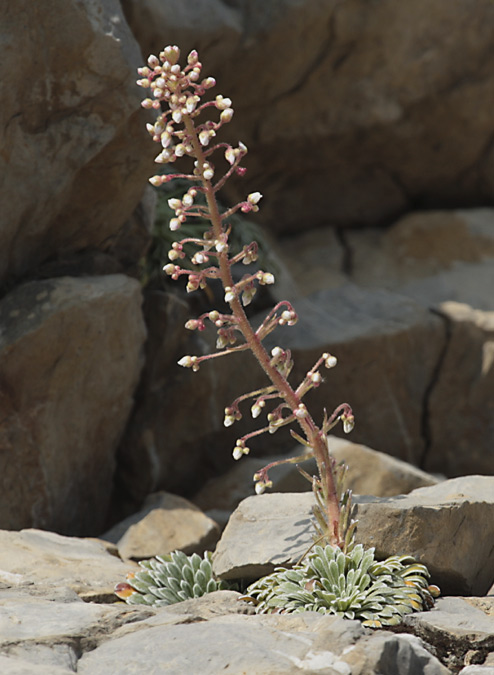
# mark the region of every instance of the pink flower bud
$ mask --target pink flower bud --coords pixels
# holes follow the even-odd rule
[[[151,109],[153,106],[153,102],[151,99],[147,98],[141,101],[141,106],[146,109]]]
[[[181,221],[177,218],[172,218],[170,221],[169,225],[169,229],[172,231],[177,231],[180,227],[181,225]]]
[[[154,55],[150,55],[148,58],[147,62],[150,68],[154,69],[155,68],[160,65],[159,59]]]
[[[188,55],[187,60],[188,64],[192,66],[196,64],[198,60],[198,53],[196,50],[192,50]]]

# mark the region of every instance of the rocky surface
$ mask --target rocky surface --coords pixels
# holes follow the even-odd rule
[[[141,510],[117,524],[102,536],[104,540],[115,544],[122,558],[127,559],[140,560],[166,554],[179,549],[188,555],[195,552],[201,554],[206,550],[214,549],[220,533],[218,525],[193,504],[184,498],[164,492],[149,495]]]
[[[106,0],[102,2],[51,0],[43,5],[22,0],[14,5],[3,5],[0,11],[0,40],[4,46],[1,66],[0,159],[2,213],[0,219],[0,282],[31,274],[42,262],[86,249],[110,250],[142,195],[152,164],[153,149],[145,129],[146,116],[140,108],[140,94],[133,75],[141,60],[139,49],[125,21],[118,0]]]
[[[0,487],[3,497],[0,507],[0,524],[3,528],[16,529],[33,526],[73,534],[95,534],[104,528],[109,509],[117,446],[124,431],[143,361],[142,350],[146,332],[141,313],[141,292],[138,282],[123,275],[109,275],[101,277],[61,278],[27,283],[19,286],[0,300],[0,369],[2,374],[0,388],[2,414],[0,424]]]
[[[328,441],[330,452],[337,462],[347,463],[346,486],[355,493],[378,496],[386,496],[407,493],[418,487],[433,485],[439,482],[437,478],[407,463],[380,452],[335,436],[329,436]],[[194,503],[207,512],[221,525],[225,525],[231,514],[241,501],[253,494],[253,475],[263,466],[292,458],[303,457],[304,451],[303,446],[298,446],[293,452],[260,458],[244,457],[233,466],[226,474],[210,480],[204,486],[193,498]],[[305,492],[311,490],[311,485],[298,470],[298,465],[310,475],[317,474],[315,459],[309,459],[299,459],[297,463],[282,464],[270,470],[270,478],[273,482],[272,491],[279,493],[294,492]]]
[[[492,544],[494,537],[494,477],[473,476],[448,480],[431,487],[418,488],[409,494],[383,498],[359,496],[355,498],[358,522],[357,541],[368,547],[375,547],[378,559],[393,555],[410,554],[428,567],[432,576],[432,582],[440,586],[444,593],[486,595],[494,582],[494,551]],[[299,494],[267,494],[246,498],[232,516],[216,548],[213,567],[216,574],[224,578],[257,578],[272,571],[277,566],[295,563],[312,544],[311,516],[314,497],[311,493]]]
[[[434,0],[421,0],[412,5],[387,1],[371,7],[363,0],[336,2],[272,0],[267,4],[261,0],[208,3],[207,8],[192,0],[174,0],[164,8],[158,0],[123,0],[124,12],[145,54],[153,53],[169,43],[180,45],[184,52],[198,48],[207,71],[216,77],[223,95],[231,96],[235,107],[235,138],[240,138],[249,146],[247,192],[261,189],[266,194],[261,215],[273,230],[299,232],[301,226],[385,223],[412,209],[489,202],[493,194],[491,137],[494,127],[489,111],[494,97],[490,85],[493,68],[490,27],[494,9],[489,0],[476,0],[471,7]],[[243,196],[246,185],[237,185],[230,190]],[[293,44],[305,44],[304,50],[293,50]]]
[[[118,559],[117,549],[97,540],[73,538],[35,530],[16,532],[0,531],[0,667],[5,675],[28,673],[62,675],[66,673],[149,673],[168,672],[179,675],[185,672],[218,673],[323,673],[329,675],[394,675],[405,672],[411,675],[487,675],[491,669],[494,644],[494,597],[441,597],[431,611],[409,615],[401,626],[392,631],[365,628],[358,622],[310,612],[302,614],[255,615],[253,607],[241,600],[235,591],[221,591],[166,607],[130,606],[117,601],[110,589],[137,565]],[[263,558],[262,547],[284,546],[283,533],[295,543],[301,524],[310,517],[296,505],[309,495],[262,495],[245,500],[239,509],[255,501],[261,513],[272,517],[272,525],[253,519],[254,510],[232,524],[242,533],[259,565]],[[292,530],[266,506],[267,498],[289,499]],[[458,539],[450,536],[442,542],[445,557],[453,552]],[[249,540],[245,525],[256,527],[256,536]],[[192,514],[191,508],[183,513],[184,527]],[[387,536],[378,528],[375,538]],[[414,513],[411,509],[404,517],[404,523]],[[147,537],[153,541],[155,533],[148,530]],[[414,491],[435,490],[440,486]]]

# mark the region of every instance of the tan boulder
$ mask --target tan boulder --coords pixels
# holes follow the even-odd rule
[[[158,555],[163,555],[179,549],[188,555],[213,549],[220,534],[218,525],[193,504],[184,498],[164,492],[150,494],[140,511],[120,522],[102,536],[102,539],[115,544],[121,557],[127,559],[142,560]]]
[[[146,333],[141,314],[141,294],[138,282],[122,275],[111,275],[103,277],[65,278],[29,282],[18,287],[0,301],[0,397],[2,414],[0,424],[0,491],[3,496],[0,507],[0,527],[7,529],[19,529],[32,526],[72,534],[98,534],[105,525],[112,489],[116,449],[125,427],[142,364],[142,348]]]
[[[331,1],[251,0],[247,3],[218,1],[198,4],[195,0],[169,0],[165,6],[158,0],[123,0],[124,11],[144,53],[155,52],[170,43],[179,45],[186,52],[198,48],[207,73],[217,78],[219,92],[233,99],[236,123],[227,131],[233,139],[241,139],[249,148],[247,180],[230,184],[230,197],[244,197],[249,191],[260,190],[266,195],[260,214],[274,231],[295,232],[326,223],[341,225],[381,224],[414,207],[419,199],[422,205],[487,203],[494,194],[492,149],[490,145],[494,124],[490,111],[494,102],[490,28],[494,19],[494,8],[490,0],[478,0],[472,5],[434,0],[400,3],[387,0],[371,6],[364,0]]]
[[[2,4],[0,11],[0,41],[3,46],[0,81],[3,101],[0,112],[0,174],[2,178],[0,193],[2,208],[0,219],[0,280],[21,276],[44,261],[85,249],[110,250],[140,199],[152,168],[153,145],[145,128],[146,114],[140,107],[141,92],[135,83],[135,70],[142,60],[138,46],[131,34],[116,0],[95,3],[90,0],[48,0],[42,3],[20,0],[13,4]]]

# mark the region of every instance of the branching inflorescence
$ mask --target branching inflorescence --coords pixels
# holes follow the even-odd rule
[[[186,277],[188,292],[206,288],[209,280],[221,280],[229,312],[210,311],[186,323],[187,329],[203,331],[209,321],[217,330],[217,352],[201,356],[187,355],[180,359],[179,365],[197,371],[204,361],[245,350],[251,350],[270,381],[269,386],[241,396],[225,409],[224,425],[229,426],[241,418],[240,405],[250,399],[252,417],[257,418],[267,409],[267,425],[238,439],[232,455],[236,460],[249,453],[249,440],[265,432],[274,433],[280,428],[295,422],[301,429],[303,437],[291,429],[292,435],[310,450],[299,458],[287,460],[293,462],[315,456],[320,476],[310,477],[316,497],[317,532],[322,542],[346,550],[352,547],[355,523],[352,519],[351,494],[341,488],[345,468],[336,465],[328,450],[327,433],[341,420],[345,432],[351,431],[355,420],[349,404],[343,403],[329,416],[325,410],[322,424],[317,426],[302,399],[306,393],[323,382],[321,369],[335,367],[337,358],[328,353],[323,353],[296,389],[288,381],[293,364],[290,352],[278,346],[268,352],[262,342],[277,326],[294,325],[298,316],[289,301],[280,302],[271,310],[258,328],[253,329],[244,309],[252,300],[259,285],[274,284],[273,274],[261,270],[244,275],[238,282],[233,279],[232,267],[240,263],[248,265],[257,261],[257,242],[246,245],[235,255],[229,250],[230,217],[238,211],[245,213],[258,212],[261,192],[253,192],[243,201],[221,212],[215,195],[232,175],[244,175],[246,169],[240,165],[248,149],[242,142],[237,147],[215,140],[221,127],[231,121],[233,114],[232,101],[220,94],[208,101],[204,98],[216,83],[213,77],[201,77],[202,65],[195,50],[189,53],[186,67],[179,66],[180,49],[169,45],[158,56],[149,56],[147,66],[139,69],[139,86],[151,89],[151,98],[144,99],[141,106],[158,111],[156,123],[147,125],[150,136],[162,147],[155,160],[159,164],[173,163],[177,160],[189,161],[189,170],[154,176],[149,181],[156,187],[176,178],[186,178],[192,183],[182,197],[170,199],[169,204],[175,215],[170,221],[170,230],[177,231],[188,219],[207,218],[211,225],[201,238],[188,237],[174,242],[168,254],[170,261],[163,269],[174,280]],[[255,474],[256,492],[260,493],[272,485],[268,473],[278,462],[263,468]],[[184,246],[191,243],[197,249],[191,258],[192,269],[179,266],[186,255]],[[226,165],[220,172],[213,161],[214,156]],[[206,119],[209,108],[215,113],[215,119]]]

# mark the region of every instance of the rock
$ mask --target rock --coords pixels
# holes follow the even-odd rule
[[[334,436],[329,436],[328,440],[330,452],[337,462],[347,462],[346,486],[355,493],[379,496],[387,496],[407,493],[418,487],[438,484],[438,479],[407,463],[385,454]],[[220,524],[225,525],[230,515],[242,500],[253,494],[253,475],[263,466],[303,455],[305,451],[300,445],[292,452],[286,454],[259,458],[251,457],[244,457],[226,474],[210,480],[193,498],[194,503],[213,517],[213,513],[222,520]],[[311,458],[297,463],[282,464],[270,470],[270,477],[273,481],[272,492],[305,492],[311,490],[311,484],[302,476],[297,467],[301,467],[310,475],[317,473],[315,460]]]
[[[0,585],[25,592],[52,596],[57,589],[67,588],[84,598],[98,599],[109,598],[114,602],[113,589],[118,580],[125,580],[126,573],[136,564],[122,562],[119,558],[107,552],[101,541],[68,537],[49,532],[30,529],[18,532],[0,531]],[[69,592],[68,599],[74,599]]]
[[[145,128],[146,114],[140,107],[141,92],[135,84],[135,68],[143,63],[139,49],[126,24],[117,0],[105,0],[101,2],[52,0],[41,5],[22,0],[13,6],[0,9],[0,39],[4,47],[0,78],[6,94],[0,115],[0,142],[3,149],[0,161],[2,214],[0,230],[0,281],[21,277],[47,259],[86,249],[109,250],[138,203],[152,168],[153,145]],[[29,58],[34,54],[44,54],[44,58]]]
[[[290,674],[310,671],[330,674],[353,675],[375,672],[377,667],[382,675],[396,675],[400,666],[405,666],[403,672],[446,675],[448,671],[431,655],[426,651],[418,639],[414,641],[404,637],[379,633],[368,635],[358,622],[310,613],[298,615],[245,616],[239,615],[221,616],[205,621],[186,623],[178,614],[175,625],[170,624],[166,609],[152,620],[134,623],[132,632],[116,638],[83,655],[78,664],[78,673],[96,675],[113,670],[123,674],[139,671],[155,672],[156,665],[166,663],[170,673],[198,672],[214,675],[220,672],[272,674],[276,672]]]
[[[345,462],[348,467],[346,478],[346,485],[353,493],[361,495],[371,495],[383,497],[401,494],[406,494],[419,487],[425,487],[437,484],[439,480],[435,477],[407,463],[386,454],[358,444],[333,436],[328,436],[329,453],[339,462]]]
[[[127,559],[140,560],[166,554],[179,549],[188,555],[195,552],[201,554],[206,550],[212,550],[219,537],[219,526],[192,503],[181,497],[163,492],[150,495],[140,511],[114,526],[111,530],[104,534],[102,538],[115,544],[121,557]]]
[[[494,411],[494,354],[492,337],[494,330],[494,311],[484,312],[460,303],[446,302],[441,304],[439,313],[446,320],[449,339],[429,401],[429,414],[430,442],[428,450],[424,457],[424,465],[427,470],[434,471],[441,470],[451,477],[473,472],[494,474],[494,428],[492,423]],[[452,419],[452,424],[447,423],[447,419]],[[456,414],[450,416],[453,408]]]
[[[484,663],[487,657],[494,649],[494,603],[490,602],[483,612],[481,607],[486,605],[486,599],[472,598],[445,597],[439,599],[432,611],[415,613],[406,617],[404,621],[405,626],[437,649],[442,662],[447,664],[455,673],[463,666],[468,666],[460,671],[464,674],[477,672],[469,668],[477,668],[481,666],[469,666],[467,664]]]
[[[0,392],[2,415],[0,426],[0,487],[3,497],[0,513],[0,528],[19,529],[32,526],[77,534],[96,534],[103,530],[107,516],[114,472],[116,447],[124,430],[142,364],[142,348],[146,333],[140,312],[141,294],[138,282],[121,275],[75,279],[62,278],[26,283],[16,288],[0,301],[0,369],[2,373]]]
[[[426,565],[431,573],[433,582],[439,585],[444,593],[483,595],[489,591],[494,577],[494,551],[492,547],[494,520],[493,513],[494,477],[471,476],[444,481],[434,486],[415,489],[410,494],[384,498],[356,496],[358,526],[357,541],[367,547],[375,547],[378,560],[393,555],[409,554]],[[232,516],[218,544],[214,557],[213,569],[217,575],[225,579],[242,577],[256,579],[273,571],[274,567],[295,563],[311,545],[313,532],[311,525],[312,493],[300,494],[268,494],[250,497],[242,502]]]
[[[303,452],[300,447],[290,453],[259,458],[243,456],[226,474],[209,480],[199,492],[193,498],[194,503],[213,517],[214,513],[222,522],[217,521],[221,526],[225,526],[231,514],[241,501],[254,493],[253,475],[263,466],[275,462],[298,456]],[[273,481],[273,492],[304,492],[311,489],[311,484],[301,475],[295,464],[283,464],[273,469],[270,475]],[[315,460],[311,459],[300,464],[311,476],[316,470]]]
[[[236,111],[234,127],[227,134],[249,146],[247,181],[229,187],[232,199],[260,189],[265,195],[261,216],[277,231],[299,232],[302,226],[382,224],[420,204],[423,208],[463,204],[489,203],[493,193],[493,152],[489,144],[494,125],[489,109],[494,100],[491,85],[493,66],[489,54],[494,7],[488,0],[477,0],[474,13],[466,6],[434,0],[409,4],[387,1],[371,8],[362,0],[339,3],[281,0],[222,3],[217,0],[203,7],[193,0],[174,0],[165,10],[157,0],[125,0],[122,6],[145,55],[167,44],[179,44],[185,55],[191,48],[198,48],[206,73],[218,79],[218,92],[231,97]],[[293,49],[293,45],[305,44],[304,51]]]
[[[346,231],[344,237],[351,261],[350,277],[357,285],[382,287],[392,289],[407,289],[417,300],[420,296],[412,290],[422,287],[418,280],[434,278],[447,278],[447,272],[457,269],[467,269],[475,276],[481,262],[494,258],[494,238],[492,231],[494,220],[494,210],[489,208],[412,212],[398,219],[390,228],[385,230],[369,228],[357,231]],[[458,299],[449,295],[436,297],[434,303],[448,299]],[[476,287],[476,299],[482,294],[482,289]],[[432,293],[437,282],[429,285]],[[462,284],[458,284],[457,292],[462,292]],[[450,284],[449,293],[454,290]]]
[[[239,394],[262,385],[263,373],[257,368],[252,368],[252,360],[239,355],[217,360],[212,364],[205,364],[197,373],[178,367],[177,362],[185,354],[200,354],[214,351],[214,330],[205,339],[183,328],[185,323],[194,313],[186,302],[171,294],[161,291],[150,291],[145,294],[144,310],[149,336],[146,346],[146,363],[136,395],[136,403],[118,454],[118,483],[121,491],[129,496],[134,505],[140,505],[149,493],[164,489],[170,492],[191,496],[203,486],[206,480],[224,469],[225,464],[233,466],[232,450],[239,433],[239,427],[227,430],[223,427],[224,409]],[[252,427],[247,419],[245,426],[246,430]]]
[[[269,345],[280,344],[291,350],[294,361],[291,381],[298,384],[324,351],[337,356],[338,366],[325,374],[326,384],[307,394],[306,402],[318,422],[324,408],[331,412],[343,401],[350,403],[355,413],[356,425],[352,435],[352,441],[366,444],[415,465],[420,464],[426,445],[423,427],[423,408],[425,399],[445,343],[445,328],[441,320],[413,301],[401,295],[380,289],[362,290],[350,284],[299,299],[293,304],[301,320],[295,326],[277,331],[269,337]],[[279,433],[268,439],[271,445],[283,436]],[[333,433],[342,434],[341,428],[336,426]]]

